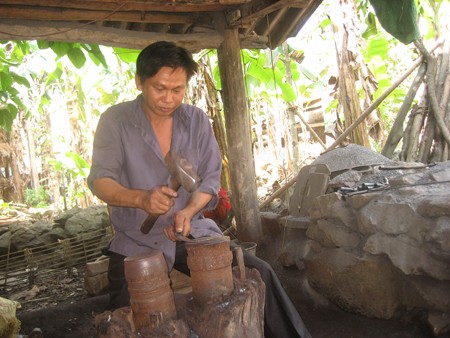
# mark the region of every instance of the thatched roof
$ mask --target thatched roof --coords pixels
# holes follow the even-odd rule
[[[167,40],[174,41],[193,51],[218,47],[223,40],[221,32],[225,29],[239,29],[241,48],[275,48],[290,37],[296,36],[304,24],[323,0],[196,0],[192,1],[180,0],[73,0],[69,1],[53,0],[2,0],[0,4],[0,40],[46,40],[89,43],[139,49],[157,40]]]

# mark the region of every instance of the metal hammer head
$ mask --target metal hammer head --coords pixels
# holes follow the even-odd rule
[[[194,169],[192,165],[186,158],[175,152],[170,150],[167,154],[165,159],[171,178],[176,180],[184,189],[191,193],[195,191],[201,184],[202,180],[197,174]]]

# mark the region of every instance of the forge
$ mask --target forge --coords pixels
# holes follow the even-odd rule
[[[265,286],[257,270],[244,268],[242,247],[235,247],[238,265],[232,269],[232,254],[229,237],[222,236],[191,240],[186,245],[191,276],[185,280],[183,288],[174,289],[170,285],[176,285],[175,279],[181,275],[172,275],[172,284],[163,254],[158,251],[128,257],[125,261],[125,274],[130,294],[130,306],[120,308],[114,311],[104,311],[95,317],[96,336],[100,338],[135,337],[229,337],[258,338],[264,335],[263,329]]]
[[[303,187],[290,201],[297,199],[295,205],[291,205],[290,215],[278,218],[279,223],[284,229],[285,238],[280,260],[285,267],[296,267],[305,272],[307,282],[318,295],[346,310],[370,317],[387,319],[398,318],[409,312],[420,313],[421,320],[428,324],[434,337],[450,333],[450,194],[450,161],[430,164],[394,162],[356,145],[350,145],[323,155],[310,165],[302,168],[297,182]]]

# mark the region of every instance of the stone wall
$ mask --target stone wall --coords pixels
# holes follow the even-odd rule
[[[91,234],[102,230],[106,233],[110,226],[108,211],[106,205],[93,205],[87,208],[75,208],[59,214],[51,219],[37,219],[29,217],[18,220],[0,228],[0,258],[9,253],[13,253],[24,250],[26,248],[32,248],[55,244],[62,240],[72,238],[85,237]]]
[[[450,161],[429,167],[420,167],[409,169],[400,165],[389,171],[373,165],[367,170],[351,175],[347,172],[341,177],[335,176],[330,183],[331,191],[314,199],[308,217],[284,217],[279,220],[285,229],[285,245],[279,260],[286,266],[296,265],[300,269],[304,269],[309,285],[316,291],[341,308],[370,317],[389,319],[407,311],[422,311],[436,336],[450,331]],[[381,188],[366,191],[355,189],[339,190],[339,187],[355,187],[364,182],[381,181],[386,183]]]
[[[40,212],[24,215],[15,219],[6,226],[0,227],[0,275],[1,287],[10,295],[23,291],[37,283],[45,285],[66,276],[70,278],[78,274],[78,269],[85,266],[87,262],[93,261],[100,257],[110,238],[112,233],[106,206],[100,205],[95,205],[84,209],[75,208],[54,216],[45,211],[45,215]]]

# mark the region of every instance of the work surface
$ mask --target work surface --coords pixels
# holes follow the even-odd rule
[[[335,306],[315,303],[311,296],[303,287],[299,287],[302,279],[302,273],[296,269],[286,269],[276,262],[279,239],[275,238],[270,246],[262,245],[258,246],[257,255],[270,263],[279,276],[281,282],[297,308],[305,324],[314,338],[347,338],[351,337],[358,338],[375,338],[384,337],[407,338],[432,338],[427,328],[420,327],[412,317],[410,321],[401,322],[394,320],[389,321],[369,318],[343,311]],[[108,302],[108,295],[75,300],[72,304],[70,301],[62,302],[57,305],[34,311],[18,312],[18,317],[22,323],[21,334],[28,334],[35,327],[41,328],[45,338],[57,337],[64,338],[95,337],[95,331],[94,316],[104,310]]]

